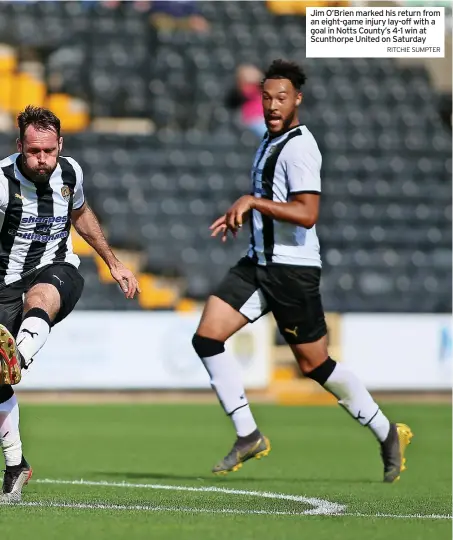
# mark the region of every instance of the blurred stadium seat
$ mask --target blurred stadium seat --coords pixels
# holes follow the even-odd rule
[[[199,2],[200,13],[210,23],[208,32],[151,28],[148,19],[127,2],[116,11],[96,3],[88,10],[78,2],[0,3],[0,80],[21,72],[21,52],[24,42],[36,50],[45,67],[50,95],[45,102],[62,112],[63,127],[81,132],[65,136],[65,150],[84,166],[86,193],[114,246],[143,253],[143,270],[159,275],[185,278],[182,295],[203,300],[248,245],[245,232],[237,242],[217,243],[209,238],[208,224],[227,208],[229,203],[248,190],[249,172],[256,141],[251,133],[245,133],[223,103],[236,65],[250,61],[262,68],[275,57],[283,56],[304,63],[308,76],[302,118],[317,138],[323,157],[323,199],[319,230],[324,260],[323,295],[327,311],[375,311],[447,312],[451,310],[451,133],[439,120],[436,91],[424,66],[402,66],[391,59],[304,59],[305,18],[273,14],[264,2]],[[151,135],[104,134],[86,128],[89,119],[85,110],[65,115],[66,100],[79,98],[89,105],[91,120],[101,117],[150,118],[157,128]],[[86,290],[79,309],[140,309],[140,304],[123,302],[121,295],[111,294],[112,284],[101,287],[95,260],[85,255],[82,269],[86,278]],[[0,134],[0,153],[5,156],[15,150],[13,133]],[[5,101],[7,82],[0,86],[0,110],[14,111]]]

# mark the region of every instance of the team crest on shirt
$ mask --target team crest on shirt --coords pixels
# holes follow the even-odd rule
[[[65,185],[61,188],[61,192],[62,196],[68,204],[71,196],[71,191],[69,187]]]

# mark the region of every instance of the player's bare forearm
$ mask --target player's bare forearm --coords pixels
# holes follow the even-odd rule
[[[278,221],[288,222],[309,229],[313,227],[317,222],[319,210],[319,195],[309,194],[295,195],[294,199],[288,202],[277,202],[262,198],[258,198],[254,197],[252,203],[252,208],[258,211],[262,214]]]
[[[81,209],[73,210],[71,216],[71,220],[74,227],[78,233],[100,256],[103,259],[110,269],[119,262],[108,244],[98,221],[94,213],[86,202]]]

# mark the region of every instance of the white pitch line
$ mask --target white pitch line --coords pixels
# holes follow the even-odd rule
[[[15,504],[14,506],[45,508],[57,508],[101,510],[137,511],[160,512],[180,512],[184,513],[250,515],[294,516],[302,516],[313,515],[306,512],[274,511],[272,510],[241,510],[224,508],[218,509],[162,506],[136,505],[118,505],[106,503],[83,503],[53,502],[23,502]],[[444,520],[451,519],[453,516],[443,515],[425,515],[421,514],[405,515],[382,514],[344,513],[337,514],[323,514],[329,517],[348,517],[371,518],[412,519],[425,519]]]
[[[408,514],[410,515],[390,514],[381,513],[373,514],[365,514],[358,512],[356,513],[347,513],[341,514],[341,516],[354,517],[379,518],[407,519],[424,519],[447,520],[452,520],[452,515],[427,514]]]
[[[166,506],[132,505],[118,505],[106,503],[83,503],[51,502],[23,502],[16,504],[20,506],[47,508],[45,507],[58,508],[87,509],[114,510],[139,511],[170,512],[197,513],[220,514],[255,515],[269,515],[294,516],[311,515],[304,512],[279,511],[267,510],[244,510],[224,508],[218,509],[199,508]]]
[[[287,500],[312,505],[313,509],[301,511],[251,510],[244,510],[224,508],[218,509],[140,505],[117,505],[106,503],[79,503],[57,502],[27,502],[19,503],[19,506],[85,509],[140,511],[150,511],[223,514],[300,516],[321,515],[335,517],[352,517],[402,519],[419,519],[452,520],[452,515],[426,514],[411,514],[407,515],[378,513],[374,514],[356,513],[345,513],[346,505],[335,503],[321,499],[279,493],[233,489],[214,486],[198,487],[157,484],[144,484],[136,483],[78,480],[37,479],[35,483],[59,485],[80,485],[114,487],[147,489],[215,493],[222,493],[234,495],[243,495],[278,500]]]
[[[232,495],[237,495],[250,496],[278,500],[284,500],[297,502],[307,504],[314,507],[301,513],[305,515],[329,515],[341,513],[346,509],[345,505],[330,502],[323,499],[269,492],[243,490],[219,487],[215,486],[197,487],[172,485],[132,483],[122,482],[92,481],[84,480],[67,480],[37,479],[37,483],[49,484],[84,485],[113,487],[132,488],[194,492],[217,493],[222,493]]]

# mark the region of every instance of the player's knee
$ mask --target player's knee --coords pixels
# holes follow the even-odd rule
[[[36,290],[32,290],[25,294],[24,303],[26,307],[29,304],[39,304],[44,302],[46,297],[45,293],[43,290],[39,289],[34,289]]]
[[[26,312],[34,308],[41,309],[45,311],[53,316],[57,313],[61,306],[61,299],[60,294],[54,285],[48,284],[38,284],[31,289],[25,296],[24,305],[24,309]]]
[[[40,286],[37,286],[31,290],[25,295],[24,304],[24,309],[30,309],[36,307],[41,308],[45,307],[48,302],[48,291],[44,288]]]
[[[313,367],[313,365],[307,365],[307,371],[303,371],[305,376],[317,382],[322,386],[326,383],[336,366],[336,362],[328,356],[325,361],[318,364]]]
[[[202,336],[198,334],[194,334],[192,341],[193,348],[200,358],[206,358],[214,356],[220,354],[224,352],[225,348],[224,342],[220,341],[210,338]]]

